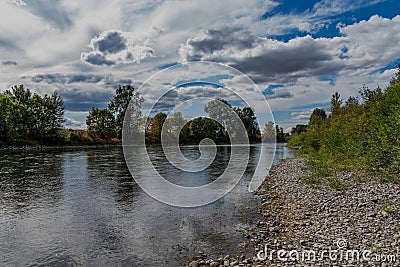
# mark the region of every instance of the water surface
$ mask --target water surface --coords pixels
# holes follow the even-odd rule
[[[249,226],[258,220],[256,209],[259,200],[248,192],[246,188],[254,170],[261,151],[271,151],[261,149],[261,145],[253,145],[249,165],[242,180],[230,193],[220,200],[205,206],[196,208],[181,208],[169,206],[159,202],[150,197],[136,185],[126,166],[121,148],[0,155],[0,265],[7,266],[179,266],[190,256],[197,255],[199,251],[216,256],[226,254],[232,255],[236,252],[252,255],[252,248],[246,247],[244,235]],[[149,148],[153,164],[172,182],[195,186],[208,183],[220,175],[229,160],[229,147],[218,147],[216,159],[206,171],[197,174],[179,172],[165,160],[159,147]],[[275,155],[275,162],[292,155],[283,145],[278,145]],[[181,152],[188,157],[196,158],[198,151],[195,147],[184,147]]]

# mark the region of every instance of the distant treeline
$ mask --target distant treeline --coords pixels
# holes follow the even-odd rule
[[[51,95],[40,96],[21,85],[15,86],[0,94],[0,146],[49,145],[91,145],[117,143],[121,141],[124,117],[130,101],[139,107],[144,100],[134,89],[131,85],[119,86],[113,98],[106,109],[92,108],[86,120],[87,130],[66,129],[63,125],[65,121],[64,114],[65,108],[63,98],[56,92]],[[256,143],[262,140],[284,142],[288,136],[283,133],[283,129],[271,122],[267,123],[261,133],[254,111],[249,107],[232,107],[226,100],[220,99],[209,102],[204,111],[209,114],[211,118],[201,117],[188,121],[183,118],[182,114],[178,112],[167,118],[167,114],[161,112],[152,117],[137,117],[143,121],[146,144],[161,144],[161,130],[164,126],[167,137],[178,137],[181,144],[197,144],[205,138],[209,138],[218,144],[225,144],[231,142],[228,133],[229,127],[234,127],[229,116],[218,108],[218,103],[223,103],[230,111],[235,113],[242,120],[248,138],[251,143]],[[222,124],[210,119],[219,117]]]
[[[184,118],[180,112],[177,112],[168,117],[166,113],[160,112],[152,117],[143,117],[142,114],[136,115],[136,119],[140,121],[143,126],[140,131],[144,136],[147,144],[161,144],[162,129],[164,131],[166,139],[178,139],[180,144],[197,144],[205,138],[209,138],[218,144],[226,144],[231,142],[228,132],[235,134],[235,121],[232,117],[232,112],[234,112],[242,122],[246,132],[249,142],[254,143],[261,142],[262,138],[268,141],[285,141],[286,137],[283,132],[283,129],[271,122],[265,125],[262,135],[253,109],[249,107],[232,107],[227,100],[221,99],[209,101],[204,110],[210,117],[198,117],[189,121]],[[86,121],[89,132],[95,133],[103,138],[111,138],[116,137],[121,138],[122,132],[122,124],[129,101],[139,108],[144,99],[136,92],[132,86],[128,85],[118,88],[113,99],[105,109],[92,108]]]
[[[372,90],[364,86],[357,97],[351,96],[344,102],[337,92],[331,97],[331,113],[328,118],[324,110],[315,109],[310,118],[309,125],[293,129],[294,133],[289,142],[291,147],[299,147],[302,154],[308,156],[313,175],[317,177],[329,177],[340,171],[349,169],[375,173],[383,181],[399,182],[400,172],[400,74],[398,73],[391,81],[386,91],[379,88]]]

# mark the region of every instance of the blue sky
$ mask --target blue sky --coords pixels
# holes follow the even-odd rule
[[[116,87],[120,84],[132,84],[137,88],[152,75],[179,62],[208,61],[222,63],[237,69],[252,79],[262,91],[275,116],[275,122],[287,130],[297,124],[306,123],[313,108],[320,107],[328,110],[330,96],[338,90],[345,99],[354,94],[365,84],[371,87],[385,87],[396,72],[396,66],[400,61],[400,4],[398,0],[318,0],[309,1],[231,0],[228,5],[223,1],[172,1],[162,0],[154,1],[88,0],[83,2],[75,0],[61,1],[39,0],[5,0],[0,3],[0,90],[5,90],[15,84],[24,84],[33,91],[41,94],[50,93],[56,90],[64,97],[66,106],[67,127],[83,128],[86,115],[92,106],[103,108],[111,98]],[[222,73],[216,74],[211,69],[202,73],[202,79],[240,90],[257,100],[260,96],[248,88],[242,88],[241,78]],[[217,90],[196,83],[185,86],[186,97],[215,96]],[[164,82],[141,92],[147,100],[179,81],[165,81],[169,77],[164,77]]]

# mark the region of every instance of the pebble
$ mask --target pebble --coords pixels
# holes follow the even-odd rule
[[[247,260],[243,254],[235,260],[231,260],[229,255],[207,264],[206,266],[240,266],[252,267],[271,266],[338,266],[345,263],[330,261],[328,257],[321,261],[315,262],[306,262],[302,261],[290,262],[279,261],[276,256],[271,260],[259,260],[256,255],[267,246],[269,250],[277,250],[282,249],[287,251],[296,250],[300,253],[306,249],[312,249],[318,251],[338,248],[338,244],[344,249],[368,250],[380,254],[395,255],[397,261],[393,263],[381,263],[375,266],[399,266],[400,257],[398,248],[400,244],[400,184],[378,183],[374,177],[363,177],[363,182],[351,181],[352,177],[356,177],[355,173],[348,171],[337,174],[338,179],[346,182],[350,185],[341,191],[332,190],[328,185],[321,185],[315,186],[302,182],[302,178],[309,174],[304,159],[300,158],[286,159],[271,169],[270,174],[265,180],[273,190],[267,190],[262,189],[256,194],[261,197],[259,211],[262,218],[248,231],[251,232],[250,245],[254,247],[254,258]],[[369,266],[376,263],[360,260],[356,266]],[[195,267],[198,262],[191,262],[188,267]]]

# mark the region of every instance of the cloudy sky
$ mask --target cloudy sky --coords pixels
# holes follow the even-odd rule
[[[272,0],[189,1],[177,0],[173,1],[75,0],[5,0],[0,2],[0,91],[9,88],[15,84],[24,84],[33,91],[41,94],[50,93],[56,90],[63,96],[66,106],[67,126],[75,128],[84,127],[85,118],[91,107],[105,108],[118,84],[131,84],[138,87],[150,76],[176,63],[196,61],[210,61],[223,63],[239,70],[250,77],[259,87],[270,105],[277,123],[287,129],[297,124],[306,122],[313,107],[328,108],[331,94],[338,90],[344,98],[357,93],[364,83],[373,89],[377,86],[385,87],[396,72],[396,67],[400,60],[400,3],[396,0],[310,0],[306,1]],[[241,83],[236,76],[214,76],[209,72],[210,78],[225,85]],[[166,90],[161,87],[148,90],[149,98],[153,90]],[[197,92],[199,86],[193,85],[192,91]],[[210,88],[210,98],[215,92]],[[202,96],[207,96],[203,89]]]

